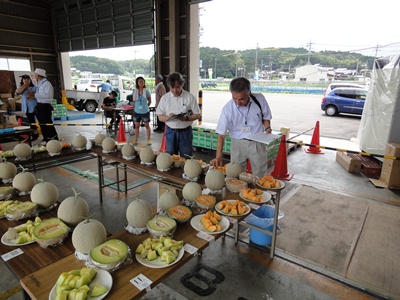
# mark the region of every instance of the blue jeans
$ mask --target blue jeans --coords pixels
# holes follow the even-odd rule
[[[192,156],[193,147],[192,142],[193,136],[192,127],[190,126],[184,129],[180,129],[176,130],[171,128],[167,126],[166,131],[166,144],[167,152],[172,155],[174,154],[178,154],[182,157],[187,158],[185,155]]]

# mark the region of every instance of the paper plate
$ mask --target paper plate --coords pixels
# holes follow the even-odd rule
[[[7,234],[7,232],[5,232],[1,238],[1,243],[7,246],[22,246],[30,244],[35,242],[35,240],[28,242],[19,244],[15,242],[18,240],[12,240],[8,239]],[[16,228],[21,227],[27,224],[21,224],[21,225],[14,227]]]
[[[30,129],[30,126],[17,126],[12,128],[15,130],[25,130]]]
[[[261,202],[251,200],[243,196],[241,192],[239,195],[243,200],[244,200],[248,202],[259,204],[263,204],[269,202],[267,201],[271,200],[271,194],[268,192],[264,192],[261,194],[262,200]]]
[[[242,202],[247,209],[245,213],[241,214],[235,214],[227,213],[223,212],[223,210],[218,209],[218,202],[215,206],[216,211],[221,214],[223,215],[230,216],[241,216],[249,214],[251,212],[251,208],[246,204],[243,202]],[[232,203],[236,202],[238,200],[222,200],[227,202]]]
[[[281,190],[285,187],[285,183],[283,181],[279,180],[278,180],[281,186],[278,188],[268,188],[264,186],[260,185],[256,182],[256,185],[261,188],[265,190],[273,190],[271,191],[277,190]]]
[[[226,217],[222,216],[221,218],[222,218],[220,222],[219,221],[220,226],[221,224],[222,230],[213,232],[211,232],[205,229],[201,222],[201,218],[206,214],[202,214],[193,217],[190,222],[191,225],[195,230],[203,232],[210,234],[219,234],[224,232],[227,230],[228,230],[230,223],[228,219]]]
[[[161,261],[161,257],[159,255],[156,260],[150,261],[144,257],[144,259],[140,257],[140,254],[135,253],[136,260],[141,264],[148,267],[153,268],[163,268],[171,266],[178,262],[183,257],[184,253],[184,248],[182,247],[179,252],[178,256],[175,260],[175,261],[169,264],[168,265],[165,261]]]

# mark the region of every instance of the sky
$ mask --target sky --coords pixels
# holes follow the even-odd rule
[[[383,56],[400,53],[400,33],[398,22],[398,12],[400,8],[400,2],[391,0],[383,0],[372,2],[357,0],[305,0],[301,1],[295,0],[278,1],[258,0],[235,1],[229,0],[213,0],[200,4],[200,47],[215,47],[224,50],[242,50],[260,48],[302,47],[317,52],[326,50],[358,52],[367,56]],[[153,45],[148,45],[113,49],[71,52],[70,56],[79,55],[95,56],[117,60],[148,59],[153,55],[154,49]]]

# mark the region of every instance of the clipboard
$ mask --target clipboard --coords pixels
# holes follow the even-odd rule
[[[181,114],[173,115],[166,121],[170,121],[173,120],[178,119],[185,115],[187,113],[179,113]]]
[[[266,134],[262,132],[259,133],[251,135],[245,139],[258,142],[265,144],[268,144],[281,137],[281,135],[273,134]]]

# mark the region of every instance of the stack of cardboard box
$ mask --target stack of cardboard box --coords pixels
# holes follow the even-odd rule
[[[385,152],[385,156],[382,167],[382,171],[379,180],[370,179],[372,183],[376,186],[380,187],[384,187],[392,189],[400,189],[400,160],[393,159],[400,156],[400,143],[387,143]]]

